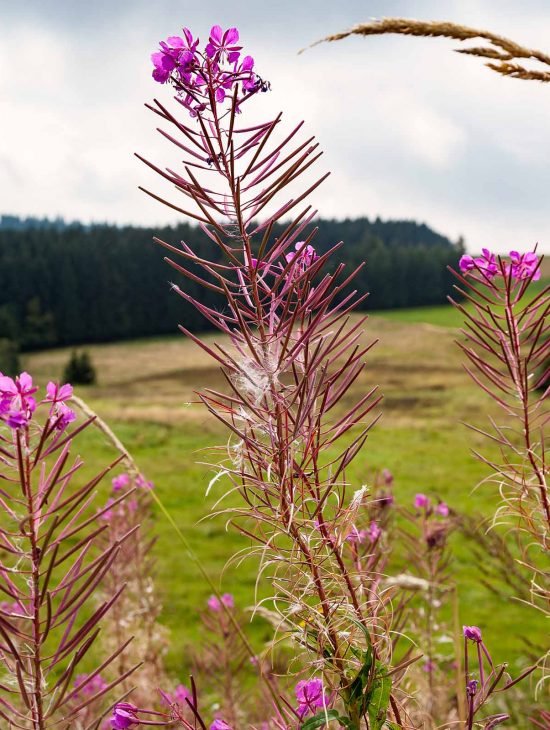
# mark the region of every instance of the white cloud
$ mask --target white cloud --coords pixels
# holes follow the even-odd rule
[[[258,100],[256,113],[272,114],[284,107],[288,124],[305,118],[307,134],[316,134],[325,152],[318,170],[333,169],[333,175],[313,197],[323,216],[360,215],[417,218],[456,238],[462,232],[473,249],[489,243],[504,249],[537,239],[550,252],[550,187],[548,180],[550,165],[550,92],[545,86],[498,78],[477,60],[453,54],[451,41],[396,38],[356,39],[318,47],[298,57],[295,51],[325,33],[345,28],[366,17],[363,3],[356,0],[306,2],[301,5],[285,0],[268,6],[235,1],[231,6],[212,0],[209,17],[197,6],[187,7],[184,22],[203,31],[214,21],[237,23],[263,74],[272,81],[274,91]],[[152,132],[157,123],[142,105],[155,94],[167,101],[170,92],[150,82],[149,55],[159,38],[178,29],[182,4],[168,0],[161,6],[141,0],[78,6],[65,0],[29,1],[15,13],[8,0],[0,0],[5,18],[0,56],[0,168],[1,212],[153,224],[174,221],[177,216],[137,192],[138,184],[163,185],[132,156],[135,150],[154,160],[176,165],[181,156]],[[398,15],[445,18],[488,27],[534,46],[545,46],[550,9],[538,0],[529,0],[520,7],[511,2],[437,2],[433,0],[374,0],[368,6],[368,16]]]

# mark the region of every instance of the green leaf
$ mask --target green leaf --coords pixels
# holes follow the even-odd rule
[[[370,730],[382,730],[386,720],[392,685],[392,681],[390,677],[383,675],[378,675],[375,683],[373,687],[368,707],[369,724]]]
[[[372,649],[369,647],[366,652],[362,652],[363,664],[357,673],[351,681],[346,695],[345,700],[348,709],[353,707],[362,715],[362,708],[366,706],[370,692],[368,692],[373,664],[373,656]]]
[[[371,639],[367,628],[359,621],[357,619],[351,618],[350,621],[356,625],[356,626],[362,630],[365,635],[367,641],[367,645],[368,644],[370,648],[372,645]]]
[[[300,730],[316,730],[317,728],[326,727],[327,721],[337,720],[346,727],[350,727],[347,723],[349,722],[349,718],[343,717],[340,716],[338,711],[334,709],[324,710],[307,720],[300,726]]]

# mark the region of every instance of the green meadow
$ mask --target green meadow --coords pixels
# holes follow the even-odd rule
[[[461,354],[455,343],[461,318],[449,305],[412,310],[400,310],[371,316],[366,325],[366,339],[380,340],[367,356],[367,366],[346,397],[348,405],[377,383],[385,397],[381,404],[382,418],[373,428],[365,446],[346,476],[355,490],[369,481],[376,470],[388,467],[395,476],[394,492],[397,503],[410,506],[415,493],[421,491],[442,499],[458,512],[489,517],[497,504],[496,488],[486,484],[473,491],[488,472],[473,456],[470,450],[490,448],[478,434],[462,425],[463,420],[483,427],[495,407],[470,381],[461,366]],[[206,498],[206,488],[214,472],[202,463],[217,459],[211,448],[228,442],[225,431],[198,403],[194,392],[206,386],[221,389],[225,384],[216,367],[197,346],[178,336],[93,346],[89,350],[99,376],[98,385],[78,388],[77,393],[112,426],[148,478],[154,481],[158,495],[207,572],[245,608],[254,601],[256,565],[253,559],[223,571],[228,558],[247,544],[220,518],[204,519],[224,488],[218,484]],[[154,508],[152,528],[157,537],[154,574],[164,622],[171,632],[169,668],[183,679],[188,666],[187,648],[199,629],[199,616],[210,593],[195,563],[162,513]],[[526,627],[544,643],[542,621],[534,611],[489,592],[480,582],[484,567],[465,538],[456,532],[451,539],[454,557],[453,574],[457,582],[461,623],[480,625],[497,661],[526,666],[525,650],[518,627]],[[59,349],[26,355],[24,365],[42,385],[49,378],[59,378],[70,351]],[[87,470],[98,469],[117,455],[99,430],[90,431],[80,441],[79,451],[87,459]],[[258,643],[269,635],[267,627],[259,623],[251,627],[252,639]],[[97,501],[106,500],[110,484],[104,483]],[[262,585],[259,590],[267,595],[268,586]]]

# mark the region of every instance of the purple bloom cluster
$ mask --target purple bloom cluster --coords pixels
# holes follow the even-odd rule
[[[126,472],[116,476],[112,480],[112,485],[113,493],[115,494],[131,487],[132,483],[132,477]],[[133,514],[139,509],[138,499],[132,498],[124,501],[118,504],[116,512],[120,517],[124,517],[126,513]],[[110,497],[107,501],[105,507],[99,517],[103,520],[109,522],[115,517],[115,510],[110,507],[115,504],[116,498]],[[147,480],[139,473],[134,480],[135,485],[138,489],[145,490],[150,490],[154,488],[153,482]]]
[[[73,395],[72,386],[68,384],[60,385],[50,381],[46,387],[46,398],[37,404],[34,394],[38,391],[38,387],[33,385],[32,378],[26,371],[13,379],[0,373],[0,420],[4,421],[9,427],[15,430],[27,427],[38,405],[49,404],[50,410],[50,422],[57,430],[62,431],[72,422],[76,419],[76,413],[65,404]]]
[[[16,602],[0,601],[0,612],[10,616],[11,617],[19,617],[21,618],[26,617],[26,613],[23,607],[20,602]]]
[[[531,278],[535,281],[540,279],[541,274],[539,264],[539,258],[535,252],[530,252],[522,254],[516,251],[510,251],[509,256],[510,262],[505,264],[505,270],[508,275],[517,280],[523,280]],[[501,271],[495,254],[484,248],[480,257],[473,257],[469,255],[463,255],[459,262],[459,267],[464,274],[479,272],[486,279],[491,280]]]
[[[309,680],[299,681],[295,688],[295,692],[298,703],[297,712],[301,720],[309,713],[315,713],[317,710],[327,708],[330,699],[326,696],[322,680],[316,678]]]
[[[194,39],[189,29],[184,28],[181,36],[172,36],[160,43],[160,50],[152,54],[151,59],[154,65],[153,78],[160,83],[171,82],[175,87],[184,105],[193,117],[220,104],[237,92],[237,105],[250,95],[260,90],[267,91],[270,87],[254,71],[254,59],[248,55],[241,59],[242,46],[238,45],[239,41],[239,31],[235,28],[230,28],[224,31],[218,24],[211,28],[208,41],[203,52],[199,50],[199,38]]]
[[[444,517],[448,516],[450,511],[448,505],[444,502],[440,501],[432,511],[431,499],[426,495],[422,493],[416,493],[414,501],[414,507],[417,509],[423,509],[432,512]]]
[[[221,597],[219,600],[215,595],[211,595],[207,602],[208,607],[214,612],[220,612],[222,609],[222,604],[228,609],[234,609],[234,599],[232,595],[233,594],[225,593]]]
[[[309,245],[306,245],[305,241],[300,241],[295,244],[295,252],[287,253],[285,256],[287,263],[298,262],[303,266],[307,267],[314,263],[319,258],[313,246]]]
[[[193,700],[193,696],[191,691],[183,684],[176,685],[173,695],[166,692],[160,692],[164,703],[169,705],[176,704],[186,707],[188,699],[192,704]]]
[[[510,251],[510,269],[512,278],[520,280],[524,280],[532,277],[533,282],[540,279],[541,275],[540,267],[538,266],[539,258],[534,251],[522,254],[516,251]]]
[[[128,488],[131,486],[132,479],[130,475],[126,473],[122,473],[112,479],[112,484],[113,492],[118,492]],[[140,489],[150,490],[154,488],[153,482],[147,480],[139,473],[135,478],[135,485]]]
[[[382,533],[381,529],[375,521],[371,521],[368,529],[363,529],[359,530],[354,524],[345,541],[352,543],[352,545],[363,544],[367,539],[371,544],[376,542]]]
[[[106,689],[107,683],[100,675],[96,675],[90,678],[90,675],[86,674],[80,674],[76,676],[74,683],[74,688],[79,695],[87,696],[91,696]]]
[[[265,261],[260,261],[253,257],[249,260],[252,268],[257,269],[263,273],[277,275],[281,273],[288,267],[287,278],[292,279],[304,273],[308,267],[318,261],[319,257],[314,247],[302,241],[298,241],[295,245],[295,250],[284,254],[284,259],[287,264],[275,263],[273,265]]]

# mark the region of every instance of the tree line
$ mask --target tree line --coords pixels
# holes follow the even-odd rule
[[[151,240],[156,236],[176,246],[182,239],[198,253],[212,253],[213,243],[196,227],[186,224],[158,229],[127,226],[66,224],[58,219],[54,222],[3,215],[0,219],[0,338],[14,341],[24,350],[141,337],[175,332],[178,322],[195,331],[205,328],[205,323],[198,313],[171,290],[170,282],[175,282],[206,303],[216,306],[216,295],[183,278],[163,261],[165,250]],[[455,265],[463,250],[461,241],[454,243],[424,225],[409,221],[387,221],[360,218],[343,220],[319,220],[316,224],[319,229],[313,244],[322,253],[341,240],[346,242],[337,255],[350,268],[365,260],[367,264],[354,283],[354,288],[372,292],[363,306],[372,310],[426,305],[443,303],[452,286],[446,265]],[[275,237],[284,227],[272,232]]]

